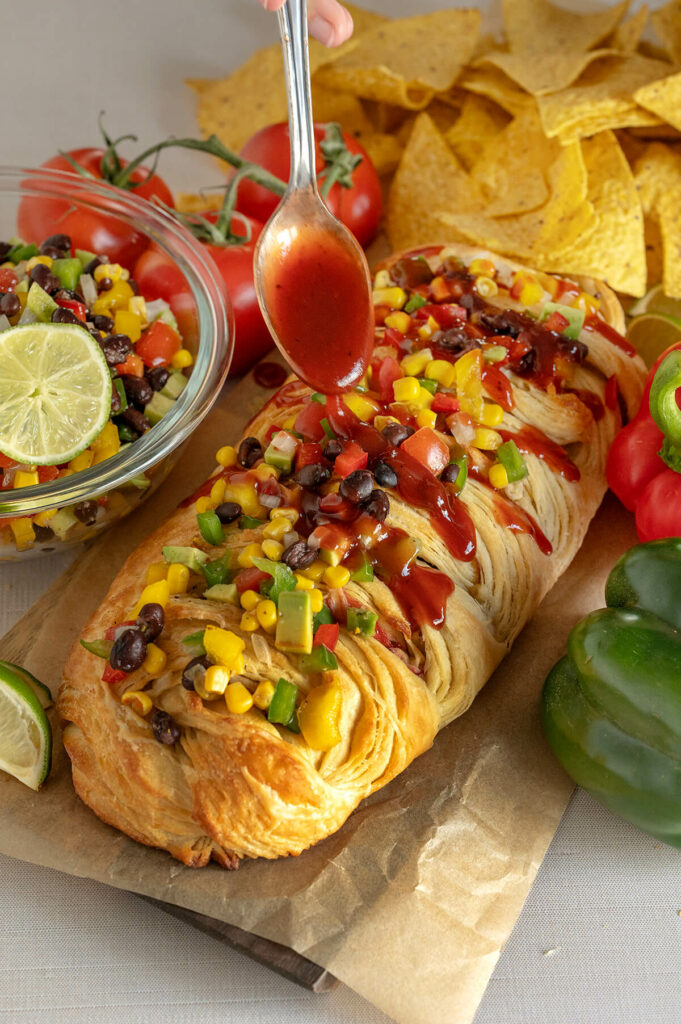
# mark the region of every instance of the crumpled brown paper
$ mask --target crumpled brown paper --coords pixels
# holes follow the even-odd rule
[[[392,783],[362,804],[338,833],[294,860],[248,862],[232,874],[212,865],[198,872],[180,865],[164,852],[144,848],[101,822],[76,798],[57,729],[53,773],[38,795],[0,773],[0,852],[183,906],[289,946],[327,969],[402,1024],[470,1024],[501,950],[509,936],[573,788],[542,739],[538,711],[541,686],[548,669],[563,651],[569,629],[582,614],[603,604],[603,583],[616,557],[635,540],[630,517],[612,500],[605,501],[575,562],[553,590],[470,710],[440,734],[433,747]],[[245,418],[259,408],[267,394],[249,378],[229,391],[194,436],[180,464],[164,487],[141,511],[100,539],[52,589],[50,598],[22,620],[0,644],[2,657],[21,662],[55,689],[69,647],[131,548],[212,469],[215,448],[239,436]]]

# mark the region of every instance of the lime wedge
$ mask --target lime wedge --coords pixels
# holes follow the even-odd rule
[[[103,429],[110,416],[112,388],[111,377],[102,350],[86,329],[73,324],[34,323],[12,328],[0,333],[0,452],[21,463],[32,465],[54,465],[67,462],[85,449]]]
[[[50,689],[27,670],[21,666],[0,659],[0,670],[7,669],[21,678],[35,694],[44,709],[52,706],[53,702],[52,695]]]
[[[630,323],[627,333],[628,339],[635,347],[648,367],[652,366],[655,361],[662,352],[671,345],[681,340],[681,318],[654,313],[647,313],[636,318]]]
[[[0,770],[8,773],[32,789],[37,791],[49,773],[51,762],[52,738],[50,723],[40,702],[33,691],[21,677],[3,664],[0,668]]]
[[[664,292],[663,286],[660,282],[652,288],[646,295],[631,306],[628,311],[629,317],[638,317],[647,313],[666,315],[681,319],[681,299],[668,297]]]

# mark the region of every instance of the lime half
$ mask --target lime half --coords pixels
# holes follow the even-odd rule
[[[630,323],[627,333],[627,337],[637,350],[648,367],[651,367],[662,352],[671,345],[681,340],[681,318],[655,313],[647,313],[636,318]]]
[[[681,319],[681,299],[667,296],[664,292],[663,284],[659,283],[649,290],[645,295],[629,308],[628,313],[629,317],[638,317],[647,313],[666,315]]]
[[[0,768],[34,790],[38,790],[48,775],[51,764],[52,738],[50,723],[39,700],[26,682],[17,674],[3,664],[0,668]]]
[[[21,463],[32,465],[54,465],[67,462],[85,449],[103,429],[110,416],[112,389],[111,376],[102,350],[86,329],[73,324],[35,323],[8,329],[0,334],[0,452]]]
[[[52,695],[50,689],[27,670],[21,666],[0,659],[0,671],[6,669],[20,677],[29,687],[35,694],[43,708],[48,708],[52,706],[53,702]]]

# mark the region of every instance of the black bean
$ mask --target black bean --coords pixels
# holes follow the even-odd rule
[[[69,323],[83,326],[83,321],[70,310],[59,306],[53,313],[51,319],[52,323]]]
[[[0,241],[0,262],[5,260],[8,254],[12,248],[12,244],[8,242]]]
[[[76,291],[63,287],[54,295],[55,301],[64,300],[82,302],[83,300],[82,296]]]
[[[243,511],[241,505],[235,502],[224,502],[216,507],[215,511],[222,524],[228,524],[237,520],[242,515]]]
[[[106,361],[109,366],[114,366],[125,361],[126,357],[133,350],[133,346],[129,336],[122,334],[109,334],[102,343],[102,349],[104,353]]]
[[[100,314],[92,316],[92,325],[98,330],[109,334],[114,329],[114,320],[107,316]]]
[[[166,712],[157,709],[152,718],[152,728],[155,738],[160,742],[166,745],[172,746],[176,743],[180,736],[181,732],[180,728],[174,719]]]
[[[61,289],[61,282],[50,270],[45,264],[36,264],[31,270],[29,276],[31,280],[36,283],[49,294],[56,292]]]
[[[450,463],[445,467],[440,476],[440,481],[447,483],[455,483],[459,475],[460,467],[455,463]]]
[[[100,256],[95,256],[84,268],[84,273],[89,275],[93,274],[95,269],[100,265],[107,262],[107,258]]]
[[[159,636],[163,629],[165,620],[163,607],[160,604],[152,602],[144,605],[137,616],[136,625],[142,632],[147,642],[151,642]]]
[[[369,497],[372,492],[373,486],[373,481],[371,473],[367,470],[362,469],[354,471],[342,480],[339,490],[341,496],[352,502],[359,503]]]
[[[389,498],[385,491],[378,489],[374,489],[368,498],[361,503],[360,507],[361,511],[382,523],[386,519],[390,509],[390,503]]]
[[[86,328],[91,335],[97,342],[101,347],[103,340],[103,336],[96,328],[92,327],[88,327]]]
[[[305,541],[301,540],[290,545],[282,554],[281,560],[292,569],[304,569],[309,567],[316,559],[317,555],[317,551],[309,546]]]
[[[64,257],[65,253],[53,246],[43,244],[40,248],[40,253],[53,259],[58,259]]]
[[[128,402],[142,409],[152,399],[153,393],[152,387],[144,377],[139,377],[132,375],[122,374],[120,378],[122,380]]]
[[[142,412],[133,407],[129,407],[121,413],[121,418],[140,435],[149,430],[151,425],[148,419],[144,416]]]
[[[54,538],[54,533],[52,528],[40,526],[33,521],[33,525],[36,541],[43,542],[50,540]]]
[[[161,366],[146,371],[146,376],[153,391],[161,391],[169,379],[170,373],[167,368]]]
[[[332,462],[340,455],[343,450],[343,447],[340,441],[336,439],[330,439],[323,448],[323,454],[326,459]]]
[[[123,671],[127,673],[132,672],[139,668],[145,659],[147,642],[142,632],[134,626],[124,630],[114,641],[109,657],[109,663],[113,669]]]
[[[429,283],[435,276],[424,256],[411,256],[400,259],[391,267],[390,274],[395,283],[404,288],[412,288],[418,285]]]
[[[240,444],[237,457],[240,464],[246,468],[251,468],[259,459],[263,457],[263,450],[261,445],[257,438],[253,437],[247,437]]]
[[[92,526],[95,522],[97,517],[98,507],[97,502],[92,500],[86,500],[75,505],[73,510],[75,515],[81,522],[87,526]]]
[[[62,254],[70,252],[72,244],[71,238],[67,235],[63,233],[56,233],[44,239],[39,248],[40,254],[52,255],[46,252],[47,248],[55,249]]]
[[[312,489],[316,488],[329,479],[331,475],[329,467],[319,463],[315,463],[301,467],[294,475],[293,480],[303,487]]]
[[[414,433],[414,429],[406,425],[399,423],[389,423],[383,428],[382,435],[387,442],[391,445],[398,447],[410,436]]]
[[[435,332],[432,338],[432,343],[444,350],[458,355],[462,355],[471,350],[481,348],[481,342],[478,338],[470,337],[463,327],[454,327],[443,331]]]
[[[0,312],[10,318],[16,315],[22,307],[18,296],[11,292],[3,294],[0,298]]]
[[[135,296],[139,296],[140,292],[139,284],[137,282],[134,278],[130,277],[127,282],[129,286],[132,290]]]
[[[105,292],[109,290],[113,287],[113,281],[110,277],[106,276],[104,277],[100,277],[97,283],[99,292]]]
[[[398,482],[398,477],[393,467],[383,460],[378,460],[374,466],[374,476],[377,484],[383,487],[395,487]]]
[[[195,690],[195,685],[194,678],[197,667],[206,669],[211,665],[206,655],[193,658],[184,668],[181,681],[184,688],[191,691]]]

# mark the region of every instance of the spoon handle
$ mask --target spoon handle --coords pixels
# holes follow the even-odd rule
[[[311,188],[316,193],[315,159],[309,63],[307,23],[307,0],[288,0],[278,13],[278,20],[283,52],[289,117],[291,168],[288,191],[302,188]]]

